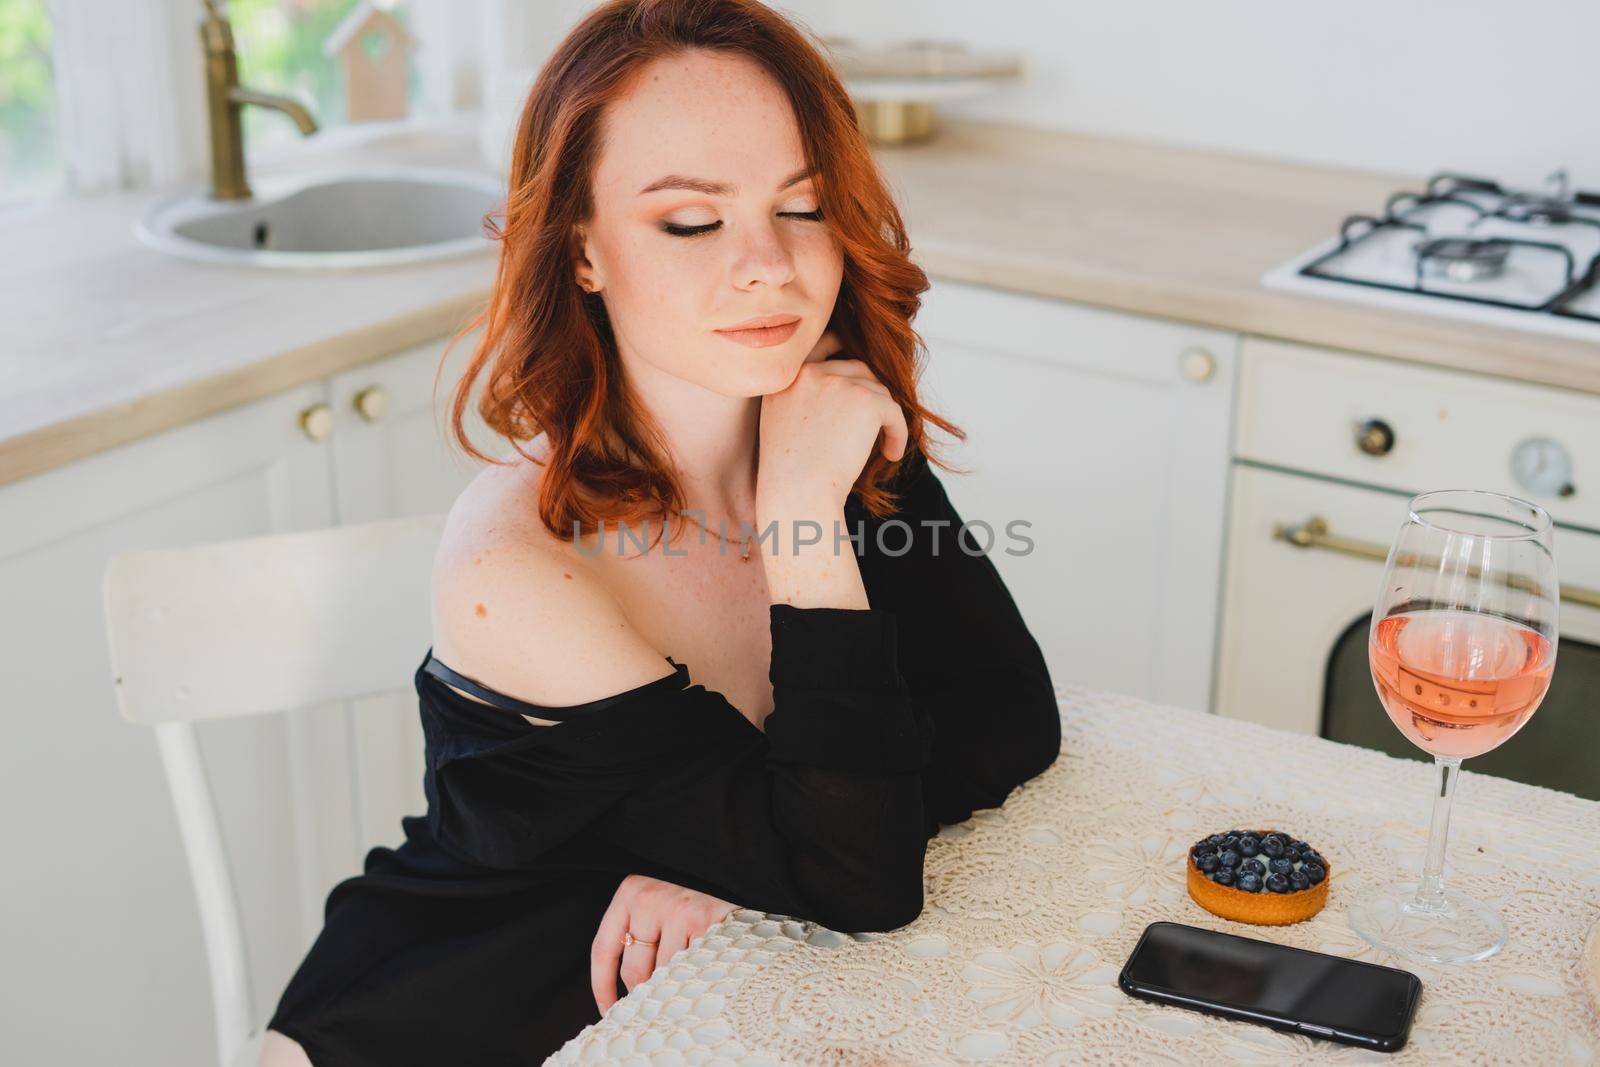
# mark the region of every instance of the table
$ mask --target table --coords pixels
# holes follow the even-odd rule
[[[1056,764],[994,808],[941,831],[928,845],[925,910],[915,922],[888,933],[845,935],[790,918],[741,909],[708,931],[546,1061],[555,1064],[959,1064],[1032,1065],[1299,1061],[1410,1063],[1600,1063],[1600,1016],[1586,993],[1579,958],[1585,936],[1600,916],[1600,803],[1467,770],[1458,784],[1445,882],[1495,903],[1508,927],[1508,945],[1488,961],[1453,967],[1399,961],[1367,946],[1346,924],[1347,902],[1365,887],[1420,872],[1431,805],[1432,767],[1369,750],[1116,694],[1062,685],[1063,750]],[[1170,920],[1407,968],[1425,987],[1407,1047],[1391,1056],[1136,1000],[1117,989],[1116,976],[1142,929],[1154,920]],[[1185,891],[1185,848],[1204,834],[1238,825],[1279,827],[1310,841],[1330,858],[1335,874],[1326,908],[1306,923],[1259,928],[1217,918],[1191,902]]]

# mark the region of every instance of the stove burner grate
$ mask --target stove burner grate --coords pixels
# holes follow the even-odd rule
[[[1576,221],[1600,224],[1576,215],[1572,205],[1566,201],[1530,194],[1511,194],[1494,214],[1499,217],[1536,226],[1547,226],[1570,223]]]
[[[1417,265],[1417,288],[1421,288],[1423,271],[1428,268],[1435,269],[1451,282],[1470,282],[1502,274],[1512,248],[1512,242],[1496,238],[1467,238],[1445,237],[1422,242],[1415,249]]]
[[[1577,209],[1600,207],[1600,193],[1567,192],[1563,174],[1559,196],[1512,192],[1493,181],[1444,171],[1429,179],[1423,192],[1400,191],[1387,198],[1382,216],[1355,214],[1341,221],[1338,243],[1298,269],[1302,276],[1368,287],[1513,309],[1594,318],[1594,314],[1570,310],[1576,299],[1600,285],[1600,250],[1580,267],[1572,247],[1553,240],[1536,240],[1502,234],[1454,233],[1432,236],[1427,225],[1415,220],[1418,210],[1441,205],[1466,208],[1473,214],[1462,228],[1471,232],[1490,219],[1541,227],[1582,226],[1600,230],[1600,218]],[[1560,256],[1563,277],[1554,292],[1533,302],[1520,302],[1480,293],[1456,292],[1427,285],[1429,277],[1460,285],[1492,280],[1505,274],[1516,249],[1528,249]],[[1421,235],[1412,247],[1415,271],[1409,283],[1343,274],[1328,264],[1379,232],[1406,229]]]

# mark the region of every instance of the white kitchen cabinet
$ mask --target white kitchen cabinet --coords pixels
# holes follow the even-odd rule
[[[108,558],[119,552],[322,527],[333,519],[326,448],[301,431],[299,415],[324,399],[325,385],[311,384],[0,488],[0,648],[0,686],[8,707],[6,744],[0,746],[0,807],[9,814],[3,887],[5,961],[0,1016],[7,1062],[22,1064],[201,1064],[213,1057],[206,961],[187,867],[152,730],[122,721],[115,706],[102,614],[102,577]],[[315,773],[307,762],[334,767],[347,757],[341,722],[302,715],[199,724],[198,735],[237,871],[258,1003],[265,1005],[305,948],[303,933],[320,919],[320,889],[349,868],[355,842],[351,803],[342,776]]]
[[[479,465],[448,446],[428,407],[441,340],[0,488],[0,636],[7,651],[0,678],[11,709],[9,743],[0,747],[0,802],[14,815],[2,885],[7,966],[0,1007],[8,1063],[53,1064],[114,1062],[150,1066],[210,1062],[210,987],[192,888],[152,731],[121,720],[115,706],[102,617],[101,582],[106,563],[116,553],[446,510]],[[246,926],[256,1012],[263,1021],[321,925],[326,894],[339,881],[357,872],[369,846],[399,843],[401,816],[424,812],[420,730],[414,693],[403,693],[306,712],[198,725],[198,736],[231,851]],[[383,389],[388,410],[369,419],[353,403],[363,388]],[[319,440],[302,428],[301,414],[320,406],[330,428]],[[466,422],[475,442],[492,455],[501,452],[473,411]],[[455,370],[470,351],[470,337],[450,353]],[[444,408],[452,372],[448,368],[438,401]]]
[[[1239,338],[1233,334],[957,282],[936,279],[914,324],[929,347],[923,382],[929,406],[967,431],[967,441],[942,453],[970,475],[940,475],[962,519],[987,521],[996,532],[992,557],[1046,655],[1054,682],[1102,688],[1198,709],[1209,707],[1229,458],[1229,424]],[[1012,519],[1028,520],[1032,549],[1021,543],[1005,534]]]
[[[471,334],[453,346],[434,396],[434,382],[446,341],[432,341],[330,378],[329,400],[337,416],[337,430],[330,439],[336,514],[339,524],[351,524],[446,510],[482,465],[457,446],[447,424],[451,393],[465,367],[478,334]],[[492,456],[508,452],[510,445],[486,429],[473,404],[468,404],[463,421],[475,445]]]
[[[335,513],[340,525],[445,511],[482,466],[455,443],[448,424],[452,388],[464,370],[478,333],[473,333],[452,347],[434,397],[434,383],[445,341],[431,342],[335,376],[328,385],[339,426],[330,439]],[[355,791],[361,852],[375,845],[397,846],[403,838],[399,819],[427,810],[422,786],[424,741],[414,691],[375,696],[351,703]],[[490,432],[469,403],[463,421],[474,444],[489,455],[500,456],[510,445]],[[416,649],[418,665],[427,649]]]

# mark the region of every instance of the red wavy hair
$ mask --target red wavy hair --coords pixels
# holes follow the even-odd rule
[[[911,259],[904,224],[861,131],[853,104],[819,44],[781,14],[754,0],[610,0],[591,11],[561,42],[530,88],[515,135],[503,224],[486,219],[487,230],[503,243],[488,305],[452,338],[445,351],[481,325],[485,330],[454,392],[451,420],[454,437],[472,457],[498,464],[469,441],[461,423],[476,378],[488,371],[477,409],[487,427],[511,440],[518,454],[538,462],[516,443],[546,432],[550,449],[538,504],[541,521],[560,538],[572,539],[574,527],[588,533],[603,519],[616,523],[680,516],[686,504],[653,422],[626,386],[609,321],[599,294],[586,294],[576,285],[577,224],[590,218],[601,114],[645,63],[693,49],[742,54],[763,67],[787,91],[825,220],[843,245],[843,277],[830,323],[846,355],[864,360],[901,406],[910,436],[903,459],[890,462],[875,448],[854,487],[871,514],[892,514],[898,497],[886,487],[900,465],[924,450],[926,421],[964,440],[964,431],[920,405],[915,386],[927,349],[910,324],[930,283]]]

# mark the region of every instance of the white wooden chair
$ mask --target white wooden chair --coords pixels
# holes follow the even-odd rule
[[[118,555],[109,562],[104,577],[104,607],[118,708],[128,721],[154,727],[198,903],[212,986],[219,1067],[254,1067],[265,1030],[252,1020],[252,992],[240,913],[212,792],[201,761],[194,722],[300,709],[410,688],[417,664],[431,642],[430,599],[432,563],[444,527],[444,514]]]

